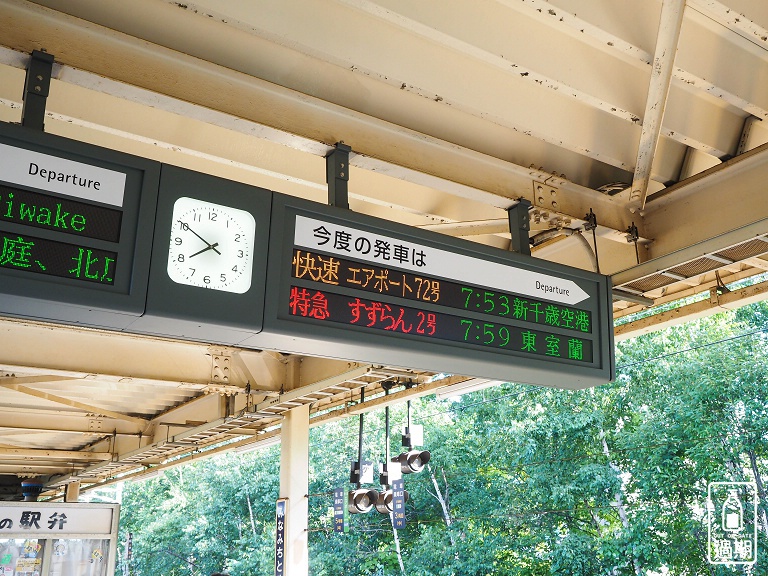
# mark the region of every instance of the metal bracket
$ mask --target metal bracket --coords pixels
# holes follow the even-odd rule
[[[230,380],[232,357],[230,353],[222,351],[217,351],[211,350],[211,374],[209,387],[212,385],[222,385],[226,386],[230,384]]]
[[[22,97],[23,101],[21,124],[26,127],[41,131],[43,132],[47,98],[49,93],[54,56],[34,49],[27,67],[24,89]]]
[[[349,155],[352,148],[340,142],[335,145],[335,149],[326,156],[326,179],[328,186],[328,204],[349,210],[348,193],[349,167]]]
[[[530,228],[530,220],[529,211],[531,207],[531,202],[525,199],[520,199],[517,204],[507,210],[511,237],[510,251],[529,256],[531,255],[529,234]]]
[[[585,217],[585,223],[583,227],[585,231],[594,231],[597,227],[597,223],[596,216],[590,207],[590,211]]]
[[[205,386],[203,390],[204,394],[217,394],[221,396],[234,396],[240,394],[244,392],[244,390],[238,386],[234,385],[230,385],[218,384],[212,383]]]
[[[637,227],[633,221],[630,226],[626,230],[628,243],[634,243],[636,255],[636,261],[638,265],[640,264],[639,251],[638,249],[639,231]]]
[[[589,213],[585,215],[585,223],[583,227],[585,231],[592,231],[593,239],[593,245],[595,257],[595,264],[596,270],[599,274],[600,272],[598,253],[598,248],[596,240],[596,236],[597,222],[596,216],[591,207]]]
[[[731,292],[731,290],[726,287],[722,280],[720,276],[719,271],[715,271],[716,281],[716,292],[718,297],[724,294]]]

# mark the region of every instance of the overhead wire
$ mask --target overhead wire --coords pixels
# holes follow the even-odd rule
[[[704,344],[693,346],[661,355],[644,359],[617,367],[618,370],[682,354],[736,341],[748,337],[768,332],[768,327],[712,341]],[[420,421],[425,421],[444,414],[465,410],[492,402],[496,403],[504,399],[518,397],[536,391],[540,391],[541,387],[526,385],[525,389],[451,408],[445,411],[430,414],[414,419]],[[672,440],[653,444],[622,447],[611,447],[612,454],[620,454],[640,450],[655,449],[666,446],[679,446],[683,444],[694,444],[718,438],[727,438],[728,434],[717,436],[704,436]],[[530,467],[548,465],[593,458],[602,459],[607,457],[601,452],[582,454],[566,458],[552,459],[533,462],[520,462],[511,467],[494,469],[499,473],[510,472]],[[449,478],[458,478],[472,476],[477,474],[461,473],[449,471],[445,474]]]
[[[685,353],[699,350],[722,344],[731,342],[759,334],[768,332],[768,328],[763,328],[698,345],[674,351],[660,355],[621,365],[616,367],[617,372],[624,369],[678,355]],[[458,406],[453,406],[446,410],[414,418],[414,421],[425,421],[435,417],[460,411],[490,403],[495,403],[508,398],[519,397],[529,393],[541,391],[542,387],[533,385],[519,385],[525,388],[522,390],[517,390],[508,394],[497,396]]]
[[[523,510],[516,512],[510,512],[502,514],[491,514],[460,516],[455,516],[451,515],[451,522],[472,521],[512,520],[511,519],[523,518],[527,519],[534,515],[579,513],[584,512],[593,512],[603,510],[616,511],[616,505],[604,505],[602,506],[586,506],[575,508],[566,508]],[[445,519],[441,516],[408,519],[408,525],[444,523]],[[639,511],[647,509],[647,506],[636,506],[623,504],[624,510]],[[322,531],[326,532],[333,531],[333,526],[326,527],[323,526],[319,527],[310,527],[307,531]],[[381,519],[382,528],[391,531],[391,526],[386,518]],[[366,531],[371,531],[370,525],[366,525]]]

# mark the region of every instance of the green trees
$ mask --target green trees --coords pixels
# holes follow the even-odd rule
[[[227,568],[234,574],[273,575],[275,501],[278,496],[278,480],[279,452],[274,448],[260,454],[261,458],[230,455],[168,470],[157,478],[141,482],[130,483],[126,487],[121,516],[121,541],[125,541],[129,532],[133,534],[133,560],[129,572],[136,576],[161,574],[171,576],[206,575]],[[121,574],[128,573],[123,564]]]
[[[706,486],[713,481],[757,481],[760,498],[758,563],[751,574],[768,574],[761,556],[768,552],[768,504],[765,485],[768,450],[768,305],[759,304],[622,343],[617,347],[618,376],[614,383],[588,390],[568,391],[509,384],[447,401],[428,397],[414,402],[414,422],[423,424],[432,459],[428,470],[406,477],[408,526],[398,534],[404,571],[408,576],[546,575],[727,574],[744,572],[707,563]],[[170,471],[163,478],[127,485],[123,513],[123,533],[134,532],[134,574],[204,574],[227,567],[233,575],[272,574],[274,542],[274,505],[278,490],[277,451],[217,459]],[[351,517],[349,534],[332,533],[330,491],[348,481],[348,462],[356,457],[357,418],[311,429],[310,496],[310,573],[314,575],[401,575],[389,519],[376,513]],[[384,451],[382,414],[366,415],[366,456],[380,459]],[[404,421],[404,406],[391,410],[394,429]],[[392,453],[399,451],[399,434],[393,429]]]

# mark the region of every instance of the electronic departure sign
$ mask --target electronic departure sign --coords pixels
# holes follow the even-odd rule
[[[4,314],[95,326],[123,328],[144,312],[160,164],[147,160],[28,129],[17,125],[0,123],[0,275],[3,295],[0,310]]]
[[[269,346],[285,351],[567,388],[580,388],[610,381],[614,373],[610,287],[608,277],[349,212],[275,194],[273,213],[264,332],[242,343],[247,346]]]
[[[9,124],[0,125],[0,314],[225,344],[566,388],[581,388],[611,381],[614,374],[610,279],[603,276],[227,180],[115,152]]]

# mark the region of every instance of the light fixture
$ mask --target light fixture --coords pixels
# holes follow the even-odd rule
[[[149,467],[145,469],[149,471],[145,474],[137,473],[137,477],[138,475],[140,480],[146,480],[154,478],[159,476],[163,470],[154,470],[150,467]]]
[[[377,494],[377,500],[375,504],[376,509],[379,513],[388,515],[391,519],[396,507],[399,509],[399,513],[403,516],[402,520],[404,528],[404,504],[408,500],[409,496],[402,486],[402,475],[401,466],[390,466],[390,417],[389,406],[385,406],[385,448],[384,461],[381,466],[380,473],[380,480],[383,490]],[[392,382],[386,382],[382,384],[386,396],[395,384]],[[399,483],[397,490],[402,490],[402,500],[395,498],[395,492],[391,486]],[[410,400],[408,403],[408,423],[410,426]],[[398,525],[393,521],[393,527]]]
[[[348,492],[348,510],[350,514],[366,513],[373,509],[379,498],[379,492],[373,489],[359,488]]]
[[[255,451],[280,444],[281,440],[280,435],[276,434],[273,436],[260,440],[254,440],[243,444],[233,449],[233,452],[242,454]]]
[[[414,450],[413,446],[416,434],[412,434],[412,428],[417,429],[411,426],[411,401],[407,401],[407,423],[405,433],[402,437],[402,445],[407,448],[407,451],[400,454],[396,457],[392,458],[392,462],[400,464],[402,474],[418,473],[424,468],[431,458],[431,452],[424,450]],[[418,436],[423,436],[420,428]],[[424,438],[418,438],[420,444]]]
[[[393,492],[390,488],[378,493],[378,498],[375,506],[378,512],[387,515],[393,512],[394,507],[393,500]],[[407,502],[410,498],[408,491],[404,491],[404,502]]]
[[[356,484],[356,488],[348,492],[348,498],[347,507],[350,514],[357,514],[366,513],[373,509],[378,499],[379,495],[378,491],[361,487],[361,483],[373,481],[372,475],[373,463],[363,461],[363,445],[364,413],[360,413],[359,418],[358,457],[357,462],[352,463],[350,475],[350,483]],[[365,392],[364,386],[361,390],[360,404],[364,402]]]
[[[405,474],[418,473],[424,468],[431,458],[431,453],[428,451],[412,450],[407,452],[402,453],[396,457],[392,458],[392,462],[400,463],[402,473]]]

